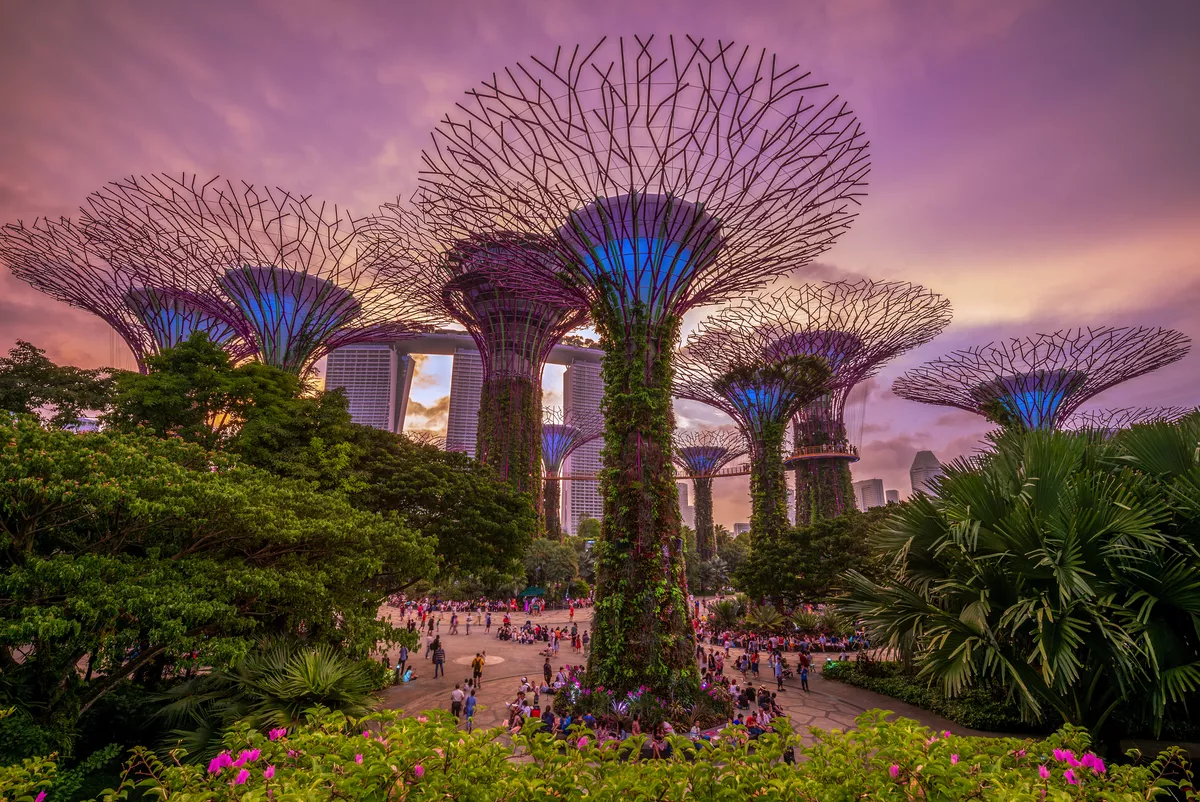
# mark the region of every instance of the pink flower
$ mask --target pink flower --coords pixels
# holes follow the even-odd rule
[[[262,772],[265,779],[270,779],[274,777],[275,773],[275,769],[274,765],[270,765]]]
[[[223,767],[219,756],[213,758],[208,765],[208,773],[214,774],[219,773]]]
[[[952,765],[956,765],[959,761],[959,756],[956,754],[952,754],[950,760],[950,761]]]
[[[944,731],[943,732],[943,737],[948,739],[952,735],[951,731],[947,730],[946,730]]]
[[[249,771],[243,768],[239,772],[236,777],[234,781],[235,784],[239,785],[243,784],[249,779],[250,775]]]
[[[1049,771],[1045,765],[1041,765],[1039,768],[1039,776],[1043,779],[1048,779],[1050,775]]]
[[[1026,750],[1023,749],[1019,750],[1015,753],[1015,757],[1021,758],[1026,756]]]
[[[416,778],[420,778],[424,776],[425,770],[421,764],[416,764],[413,770]]]
[[[899,766],[896,764],[892,764],[889,769],[889,773],[893,779],[898,778],[899,774]]]
[[[244,766],[246,762],[246,757],[241,754],[237,760],[232,761],[232,767],[240,767]]]
[[[428,722],[428,718],[424,715],[420,715],[416,717],[417,722],[422,724]]]
[[[579,737],[579,739],[577,744],[578,748],[584,748],[588,745],[589,741],[586,736]]]
[[[286,728],[276,728],[270,730],[268,734],[270,741],[274,741],[286,735]]]
[[[287,756],[293,758],[297,757],[300,753],[298,751],[289,749],[287,752]]]
[[[1068,784],[1077,785],[1078,781],[1073,770],[1069,768],[1065,771],[1063,775]]]
[[[257,749],[245,750],[240,753],[239,758],[240,759],[246,762],[254,762],[259,758],[261,754],[260,750],[256,748]]]
[[[364,730],[362,733],[362,737],[369,739],[370,738],[370,734],[369,730]]]
[[[34,802],[43,802],[46,797],[46,791],[40,791],[35,798]]]
[[[356,754],[355,756],[355,760],[356,764],[360,764],[360,766],[363,762],[363,758],[362,754]]]

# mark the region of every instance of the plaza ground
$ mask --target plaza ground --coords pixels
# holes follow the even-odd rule
[[[485,634],[483,625],[472,625],[470,636],[465,633],[465,615],[460,614],[459,635],[448,635],[450,613],[444,613],[440,632],[446,655],[446,676],[433,679],[434,668],[431,659],[426,659],[423,650],[414,650],[409,661],[417,676],[413,681],[384,690],[381,707],[415,714],[434,709],[449,710],[450,696],[456,682],[463,683],[471,674],[471,662],[477,652],[486,652],[486,664],[474,726],[487,728],[504,724],[509,716],[506,704],[514,699],[522,676],[539,683],[543,675],[545,643],[527,644],[500,640],[494,635],[504,614],[493,614],[493,632]],[[798,679],[784,680],[784,691],[778,694],[779,704],[800,732],[814,726],[827,730],[852,728],[856,716],[869,709],[886,709],[940,731],[945,729],[960,735],[995,735],[966,728],[923,710],[883,695],[823,678],[819,669],[825,658],[818,656],[809,677],[810,693],[803,693]],[[563,641],[557,658],[550,658],[553,669],[583,661],[583,652],[572,649],[567,641]],[[552,610],[530,620],[545,626],[570,626],[567,610]],[[590,628],[591,609],[576,610],[574,621],[582,631]],[[726,675],[741,681],[741,674],[726,660]],[[403,623],[399,610],[384,608],[398,626]],[[764,672],[760,683],[774,691],[776,682]],[[513,615],[514,623],[524,623],[524,614]],[[389,653],[390,665],[395,666],[396,651]],[[732,648],[731,656],[742,652]]]

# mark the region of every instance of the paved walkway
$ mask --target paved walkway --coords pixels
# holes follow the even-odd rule
[[[409,662],[418,676],[412,682],[386,689],[383,694],[381,708],[401,709],[413,714],[433,709],[449,710],[451,690],[471,675],[470,663],[477,652],[486,652],[486,663],[475,721],[477,727],[487,728],[507,722],[507,702],[514,700],[521,676],[537,682],[542,679],[545,643],[526,645],[497,639],[494,633],[503,615],[493,613],[493,632],[485,635],[483,625],[473,625],[470,636],[465,634],[465,616],[460,616],[459,635],[448,635],[449,615],[445,613],[441,629],[442,643],[447,655],[446,666],[447,676],[433,679],[433,663],[415,650]],[[778,694],[779,703],[799,731],[814,726],[827,729],[849,729],[858,715],[869,709],[882,708],[916,720],[936,730],[948,730],[960,735],[990,735],[960,726],[940,717],[888,697],[834,681],[824,680],[819,669],[822,659],[818,657],[809,678],[810,693],[801,692],[798,680],[784,680],[784,692]],[[583,653],[572,649],[568,642],[562,642],[557,659],[550,659],[553,669],[583,661]],[[545,625],[569,625],[568,612],[549,611],[533,621]],[[575,621],[581,632],[590,626],[591,609],[576,610]],[[727,659],[725,671],[740,679],[740,675]],[[774,690],[774,683],[763,674],[762,683]],[[512,620],[523,623],[522,614]],[[389,656],[394,666],[395,652]]]

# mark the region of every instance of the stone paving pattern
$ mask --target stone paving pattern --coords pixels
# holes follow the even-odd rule
[[[465,615],[460,614],[459,635],[448,635],[450,613],[444,613],[440,632],[446,655],[446,676],[433,679],[434,666],[422,651],[414,650],[409,662],[418,676],[413,681],[384,690],[381,708],[398,709],[414,714],[434,709],[450,710],[450,695],[456,682],[463,683],[471,674],[470,663],[477,652],[487,652],[487,664],[477,696],[479,703],[474,726],[488,728],[507,722],[507,703],[514,700],[521,676],[539,682],[543,674],[545,643],[523,644],[497,639],[495,632],[504,614],[493,614],[493,632],[486,634],[481,623],[472,626],[470,635],[465,634]],[[801,691],[798,679],[784,681],[784,691],[778,695],[779,704],[799,731],[814,726],[827,730],[852,728],[856,717],[868,709],[886,709],[940,731],[945,729],[960,735],[993,735],[972,730],[898,700],[821,677],[820,667],[825,658],[817,655],[809,677],[810,693]],[[583,652],[571,649],[568,641],[563,641],[557,659],[550,659],[553,669],[583,661]],[[570,627],[567,610],[549,610],[542,616],[530,619],[543,625]],[[574,621],[582,631],[590,627],[591,609],[576,610]],[[740,680],[741,674],[726,660],[726,674]],[[397,624],[403,623],[399,611],[384,608]],[[761,683],[774,690],[774,681],[764,674]],[[513,616],[514,623],[524,623],[523,612]],[[395,666],[396,651],[389,653],[390,665]],[[742,650],[731,649],[731,657],[736,657]]]

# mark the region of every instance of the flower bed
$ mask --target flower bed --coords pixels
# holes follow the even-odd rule
[[[120,788],[106,799],[140,795],[187,801],[248,799],[463,800],[716,800],[971,799],[1136,800],[1166,795],[1172,784],[1164,775],[1188,776],[1176,751],[1144,765],[1107,766],[1089,750],[1085,732],[1069,728],[1039,740],[965,738],[933,732],[910,720],[886,721],[879,710],[860,716],[857,729],[847,732],[814,730],[815,744],[795,749],[795,762],[783,760],[799,740],[786,726],[749,744],[742,729],[725,730],[710,744],[672,738],[673,757],[653,760],[629,759],[640,752],[639,738],[626,740],[627,750],[597,743],[590,733],[581,730],[565,741],[528,731],[507,742],[501,729],[464,734],[447,713],[405,719],[392,712],[356,722],[336,714],[323,714],[296,731],[261,734],[242,729],[226,738],[226,750],[203,764],[180,763],[181,754],[162,761],[149,750],[137,749]],[[33,762],[0,770],[11,787],[31,796],[48,783],[53,764]]]

